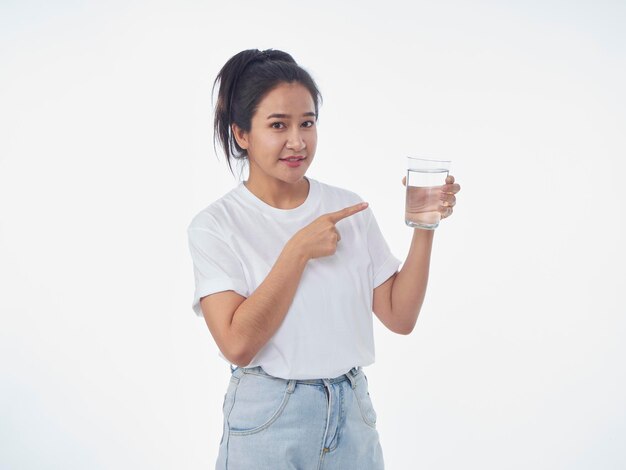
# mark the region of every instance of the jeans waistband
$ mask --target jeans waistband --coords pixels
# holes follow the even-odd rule
[[[352,379],[358,375],[362,368],[361,366],[355,366],[346,373],[336,377],[332,378],[306,379],[293,379],[293,382],[304,384],[316,384],[333,383],[348,380],[353,381]],[[254,374],[267,376],[282,380],[288,381],[290,380],[272,376],[264,371],[261,366],[257,366],[248,368],[234,367],[231,364],[231,373],[233,373],[237,370],[245,374]]]

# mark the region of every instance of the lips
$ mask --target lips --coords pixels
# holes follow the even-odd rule
[[[301,161],[305,159],[307,157],[299,156],[292,156],[288,157],[279,159],[282,161],[287,161],[292,162]]]

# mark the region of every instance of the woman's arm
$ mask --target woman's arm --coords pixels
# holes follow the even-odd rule
[[[414,228],[413,237],[407,258],[400,271],[396,273],[380,286],[374,290],[374,311],[381,320],[390,330],[400,334],[408,335],[413,331],[424,300],[428,281],[430,260],[434,235],[435,230],[426,230]],[[460,186],[452,175],[448,175],[442,189],[442,203],[440,207],[441,219],[448,217],[452,214],[456,199],[455,194],[460,191]],[[402,181],[406,187],[406,177]]]
[[[384,325],[394,333],[406,335],[411,333],[416,323],[425,295],[428,280],[430,259],[434,234],[431,230],[414,229],[413,237],[407,258],[401,269],[374,290],[373,305],[373,311]]]
[[[236,364],[242,367],[247,366],[261,348],[265,345],[278,329],[282,323],[293,300],[308,259],[296,245],[288,242],[265,279],[250,296],[235,311],[230,328],[231,339],[235,346],[237,359]]]
[[[403,334],[410,334],[414,328],[425,297],[428,281],[430,260],[434,235],[435,230],[426,230],[414,228],[412,242],[405,262],[393,282],[390,298],[392,315],[395,323]]]

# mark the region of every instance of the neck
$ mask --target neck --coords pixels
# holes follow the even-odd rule
[[[275,179],[267,181],[262,181],[251,176],[244,183],[247,189],[264,202],[273,207],[281,209],[293,209],[303,204],[307,197],[310,189],[310,181],[305,177],[293,183],[289,183],[281,180]]]

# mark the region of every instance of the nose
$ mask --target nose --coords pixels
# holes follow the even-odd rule
[[[306,148],[306,143],[302,137],[300,129],[296,128],[289,133],[288,140],[286,145],[289,149],[297,151],[304,150],[302,149]]]

